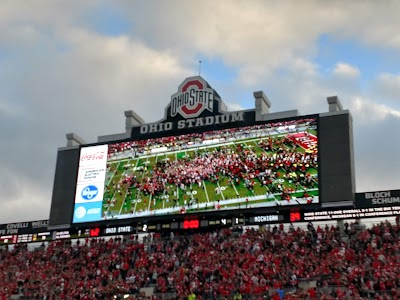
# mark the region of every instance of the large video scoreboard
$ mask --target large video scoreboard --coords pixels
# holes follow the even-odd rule
[[[294,118],[248,126],[157,138],[119,142],[110,144],[82,147],[80,154],[73,223],[163,215],[185,214],[223,210],[242,210],[240,209],[319,203],[318,162],[318,119],[314,116]]]
[[[54,226],[103,222],[112,224],[129,219],[141,220],[173,218],[180,215],[191,216],[201,215],[216,216],[227,213],[253,210],[257,212],[272,211],[278,207],[289,209],[299,206],[318,207],[322,202],[343,201],[354,201],[351,120],[349,113],[300,116],[294,111],[271,114],[262,114],[271,105],[263,93],[256,94],[256,109],[230,112],[226,110],[225,105],[216,91],[202,78],[197,76],[186,79],[172,96],[170,104],[166,107],[164,119],[154,123],[133,125],[128,134],[102,142],[60,149],[58,153],[50,220],[50,225]]]

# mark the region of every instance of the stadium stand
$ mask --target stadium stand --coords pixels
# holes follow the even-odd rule
[[[157,233],[150,235],[142,241],[136,236],[106,240],[102,238],[82,240],[74,243],[70,240],[55,241],[31,251],[23,244],[15,245],[14,249],[0,249],[0,300],[11,299],[38,299],[42,300],[69,299],[184,299],[384,299],[400,299],[400,227],[386,221],[369,228],[363,228],[355,223],[345,226],[346,242],[342,239],[339,228],[331,226],[319,227],[309,223],[308,229],[295,228],[292,224],[285,230],[284,225],[261,227],[260,230],[239,228],[218,230],[213,232],[162,236]]]

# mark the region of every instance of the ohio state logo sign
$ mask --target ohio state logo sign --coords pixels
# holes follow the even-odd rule
[[[171,96],[171,116],[173,117],[177,115],[178,113],[185,118],[191,118],[198,117],[204,110],[208,110],[213,113],[214,94],[214,90],[208,87],[206,82],[200,77],[193,77],[185,80],[178,88],[178,92]]]

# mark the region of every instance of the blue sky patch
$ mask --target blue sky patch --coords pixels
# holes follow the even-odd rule
[[[387,49],[372,48],[360,43],[358,40],[339,40],[334,38],[327,34],[323,34],[318,40],[318,51],[314,61],[318,64],[322,73],[326,73],[332,71],[338,62],[343,62],[351,65],[359,69],[363,80],[368,80],[374,79],[379,74],[383,72],[393,73],[397,73],[400,67],[400,63],[398,59],[398,53]]]
[[[104,35],[109,36],[119,36],[128,33],[131,29],[133,25],[132,22],[123,17],[123,15],[117,10],[111,6],[107,5],[102,6],[98,6],[97,9],[91,12],[89,17],[89,25],[97,32]]]

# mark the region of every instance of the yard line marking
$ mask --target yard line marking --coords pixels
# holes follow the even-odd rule
[[[166,189],[164,189],[163,194],[163,210],[165,207],[165,203],[166,199],[165,195],[166,193]]]
[[[274,193],[271,193],[270,189],[267,187],[266,186],[267,192],[267,197],[266,195],[267,199],[266,200],[270,199],[269,196],[270,195],[272,195],[274,200],[274,201],[278,201],[276,198]],[[280,193],[275,194],[277,195]]]
[[[112,181],[112,180],[116,173],[118,169],[118,167],[121,162],[119,162],[118,161],[117,166],[115,170],[112,174],[107,184],[107,187]]]
[[[117,165],[116,171],[115,171],[113,176],[111,177],[114,178],[116,173],[117,173],[119,165],[122,163],[120,161]],[[112,199],[113,200],[116,193],[116,190],[114,190],[113,194],[110,201],[110,204],[112,203]],[[106,212],[107,214],[110,210],[111,205],[109,205],[107,208]]]
[[[231,181],[231,185],[232,185],[237,195],[238,197],[239,195],[238,190],[237,190],[233,181]]]
[[[135,205],[134,210],[135,214],[137,210],[136,211],[138,201],[136,200],[140,199],[141,189],[142,188],[138,188],[137,191]],[[143,172],[141,180],[142,184],[143,182],[144,177],[147,172],[146,170],[146,173],[143,167]],[[137,168],[139,161],[142,158],[138,158],[137,162],[136,167]],[[156,158],[157,160],[157,156],[156,154]]]
[[[152,196],[154,195],[150,194],[149,203],[148,207],[148,211],[150,211],[151,201],[152,203]]]
[[[157,164],[158,160],[158,154],[155,155],[156,159],[155,164]]]
[[[225,200],[225,198],[222,190],[218,180],[217,181],[218,189],[221,194],[222,198],[222,200]]]
[[[136,209],[139,197],[138,196],[138,191],[136,194],[136,199],[134,209],[134,213],[136,213]]]
[[[119,211],[118,216],[121,215],[122,209],[126,201],[127,196],[128,192],[128,187],[125,188],[125,193],[122,194],[123,200],[121,204],[120,210]],[[122,174],[120,179],[124,179],[123,178],[125,174],[125,172],[129,171],[128,170],[124,170]]]
[[[128,189],[126,186],[126,189],[122,204],[121,205],[118,215],[118,216],[121,215],[122,209],[125,203]]]
[[[208,204],[210,202],[208,194],[206,187],[205,181],[203,180],[202,182],[204,183],[202,184],[206,195],[207,200]]]
[[[128,188],[126,185],[125,190],[122,194],[123,200],[121,204],[121,205],[118,215],[119,216],[121,215],[122,209],[126,201],[126,199],[128,196],[129,186]],[[121,176],[120,180],[124,178],[125,172],[128,172],[129,168],[128,170],[124,170]],[[136,165],[137,168],[138,163],[138,159]]]
[[[137,168],[139,161],[139,159],[137,159],[136,161],[135,170]]]

